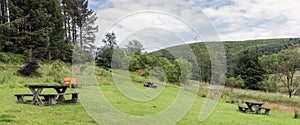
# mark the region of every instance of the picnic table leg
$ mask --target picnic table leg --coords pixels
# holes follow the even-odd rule
[[[34,88],[30,88],[30,89],[33,94],[33,98],[31,104],[36,104],[43,105],[43,103],[41,99],[39,98],[39,94],[42,92],[43,88],[38,88],[36,91]]]
[[[59,101],[57,102],[64,102],[66,100],[64,96],[65,95],[59,95],[57,100]],[[56,93],[65,93],[65,92],[67,88],[66,86],[66,88],[62,88],[61,90],[57,88],[54,89],[58,92]]]
[[[252,105],[247,103],[248,108],[251,112],[252,110]]]
[[[56,95],[49,95],[49,101],[48,99],[49,105],[55,105],[56,103]]]
[[[79,93],[73,93],[72,96],[72,102],[75,103],[77,102],[78,94]]]
[[[23,103],[25,103],[24,96],[23,95],[19,95],[17,96],[18,102]]]
[[[255,112],[256,114],[260,114],[260,110],[261,110],[260,106],[255,106]]]

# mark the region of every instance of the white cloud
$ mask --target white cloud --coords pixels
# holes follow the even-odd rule
[[[152,51],[165,48],[170,46],[174,46],[183,44],[186,42],[179,36],[167,30],[159,28],[145,28],[131,34],[129,34],[129,36],[122,41],[119,42],[121,42],[120,45],[121,47],[125,47],[131,39],[132,40],[137,40],[141,42],[146,51]]]
[[[271,38],[294,37],[298,37],[299,35],[298,31],[300,31],[300,16],[296,13],[300,11],[298,6],[296,5],[300,5],[300,1],[296,0],[251,0],[247,1],[237,0],[232,4],[217,8],[208,7],[202,10],[211,18],[213,23],[216,27],[219,34],[221,40],[243,40],[250,39]]]
[[[156,31],[150,31],[147,33],[156,32],[158,28],[169,32],[176,35],[181,38],[188,42],[192,40],[197,37],[194,30],[198,30],[198,32],[204,33],[208,36],[214,33],[210,31],[208,33],[207,30],[213,30],[213,27],[206,27],[210,23],[208,19],[202,12],[200,8],[194,5],[186,0],[179,0],[175,1],[171,0],[153,0],[149,1],[135,0],[110,0],[107,4],[102,7],[98,12],[99,19],[97,23],[100,27],[100,31],[98,35],[97,34],[99,43],[103,37],[103,34],[109,31],[113,31],[116,32],[118,40],[121,41],[129,35],[141,30],[146,29],[150,30],[156,27]],[[213,35],[209,37],[202,37],[202,39],[211,41],[219,38],[215,38],[216,35]],[[161,37],[170,37],[170,39],[175,36],[170,35],[162,36],[162,33]],[[174,44],[171,40],[168,44],[171,46]],[[161,43],[157,37],[155,42]],[[149,39],[144,41],[150,41]]]
[[[195,38],[204,40],[218,40],[218,37],[210,34],[214,34],[213,27],[210,26],[210,21],[206,19],[206,14],[209,18],[219,34],[221,40],[225,41],[230,40],[241,40],[252,39],[271,38],[294,37],[299,37],[298,31],[300,31],[300,16],[298,16],[300,1],[296,0],[246,0],[175,0],[110,0],[97,12],[99,17],[97,23],[100,27],[100,31],[98,35],[98,41],[101,42],[101,35],[107,32],[108,27],[113,26],[112,30],[116,32],[118,38],[122,39],[144,28],[150,30],[149,33],[153,32],[150,28],[160,28],[174,34],[188,42],[194,40]],[[192,32],[191,28],[200,29],[201,38],[199,38]],[[163,13],[143,13],[144,10],[149,10]],[[149,36],[148,40],[144,37],[145,41],[151,41]],[[137,12],[141,14],[132,14]],[[173,43],[167,43],[171,46]],[[196,6],[192,4],[193,1],[196,5]],[[204,29],[211,29],[208,31]],[[190,28],[187,24],[190,24]]]

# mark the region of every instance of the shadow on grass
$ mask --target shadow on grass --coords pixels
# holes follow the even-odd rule
[[[3,114],[0,116],[0,123],[3,122],[13,122],[15,121],[11,118],[15,118],[15,116]]]
[[[14,120],[7,118],[3,118],[5,119],[0,119],[0,123],[3,122],[14,122]]]

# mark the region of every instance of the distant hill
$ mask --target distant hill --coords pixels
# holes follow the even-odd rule
[[[238,60],[239,56],[241,55],[243,51],[248,50],[253,50],[257,51],[260,55],[266,55],[276,53],[282,50],[289,49],[293,49],[298,46],[300,45],[300,39],[298,38],[282,38],[280,39],[260,39],[256,40],[236,41],[226,41],[221,43],[223,44],[226,54],[227,63],[228,67],[228,71],[230,72]],[[198,64],[199,69],[200,67],[201,76],[198,76],[199,73],[194,73],[193,76],[194,79],[198,79],[201,77],[202,80],[207,81],[209,80],[210,72],[210,61],[208,52],[206,48],[207,43],[208,44],[212,44],[212,42],[200,42],[196,43],[187,44],[192,50],[193,54],[196,56]],[[162,56],[165,57],[171,61],[174,61],[175,59],[174,55],[185,57],[189,60],[190,56],[188,52],[184,51],[187,46],[185,45],[181,45],[177,46],[169,47],[152,53],[162,53]]]

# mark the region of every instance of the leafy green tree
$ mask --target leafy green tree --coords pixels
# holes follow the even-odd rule
[[[178,66],[179,66],[180,71],[178,72],[180,72],[179,79],[183,84],[188,84],[188,82],[190,79],[192,75],[192,63],[189,62],[181,57],[181,58],[175,60],[175,64]]]
[[[260,58],[261,63],[263,66],[264,67],[268,69],[269,73],[278,73],[282,76],[280,76],[281,80],[284,84],[287,89],[288,94],[290,98],[300,89],[300,87],[297,82],[295,82],[297,78],[295,78],[295,74],[298,68],[300,68],[300,52],[296,50],[286,50],[282,51],[277,54],[275,54],[264,56]],[[283,75],[283,79],[282,77]]]
[[[97,66],[101,66],[109,68],[111,68],[112,57],[113,55],[114,49],[118,48],[118,46],[116,42],[116,36],[114,32],[110,33],[108,33],[105,35],[105,39],[102,40],[102,41],[105,45],[97,50],[96,63]]]
[[[130,58],[129,69],[127,70],[131,71],[135,71],[141,69],[141,66],[140,62],[141,58],[140,60],[141,55],[132,55]]]
[[[241,88],[245,86],[244,84],[244,80],[242,79],[240,75],[239,75],[235,78],[236,77],[231,77],[227,78],[226,82],[226,86],[238,88]]]
[[[143,46],[140,42],[141,41],[135,40],[131,40],[133,41],[129,41],[128,45],[126,47],[126,51],[128,55],[134,55],[132,54],[141,55],[142,54]]]
[[[181,74],[179,66],[170,62],[167,58],[161,57],[159,58],[157,58],[157,62],[155,63],[156,65],[154,66],[159,67],[161,67],[164,71],[166,75],[168,82],[175,84],[177,83],[179,85],[178,83],[180,82],[180,76]]]

